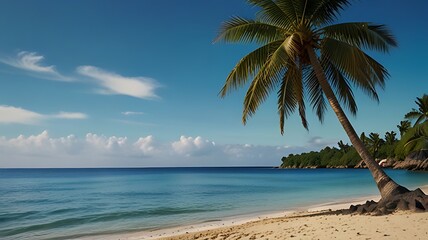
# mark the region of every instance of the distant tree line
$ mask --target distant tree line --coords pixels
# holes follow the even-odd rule
[[[419,96],[415,102],[419,108],[413,108],[410,112],[405,115],[404,120],[397,125],[399,136],[397,139],[397,133],[393,131],[386,132],[384,136],[372,132],[367,137],[363,131],[360,138],[374,157],[379,160],[389,158],[393,158],[397,160],[402,160],[410,153],[422,150],[428,150],[428,95],[424,94],[420,99]],[[314,151],[298,154],[291,154],[286,157],[283,157],[281,167],[286,168],[300,168],[317,167],[321,168],[332,167],[355,167],[361,160],[361,158],[353,147],[343,141],[339,141],[336,147],[326,147],[318,152]]]

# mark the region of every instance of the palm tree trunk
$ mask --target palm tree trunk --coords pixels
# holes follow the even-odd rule
[[[323,70],[313,48],[309,47],[307,50],[311,63],[313,67],[319,83],[339,121],[347,134],[351,142],[369,169],[376,183],[382,198],[388,198],[397,194],[408,192],[409,190],[399,185],[388,176],[374,159],[358,136],[339,103],[331,87],[326,78]]]

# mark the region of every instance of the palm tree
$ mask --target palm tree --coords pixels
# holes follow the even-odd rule
[[[362,143],[366,146],[368,143],[368,139],[363,131],[360,136],[360,139]]]
[[[370,133],[369,136],[368,140],[367,138],[368,146],[369,150],[370,150],[373,157],[376,158],[377,156],[377,154],[380,148],[384,142],[383,139],[381,139],[379,134],[377,133]]]
[[[389,132],[386,132],[385,135],[385,141],[388,145],[392,145],[397,141],[396,137],[396,133],[393,131]]]
[[[341,139],[338,143],[338,146],[340,150],[341,151],[345,154],[346,153],[350,150],[350,146],[347,144],[343,143],[343,142]]]
[[[220,93],[221,97],[238,88],[243,87],[252,79],[244,99],[242,120],[245,125],[248,118],[255,114],[258,108],[267,98],[276,89],[281,134],[284,134],[284,120],[297,110],[304,127],[308,128],[305,111],[307,99],[322,123],[328,102],[329,103],[353,145],[370,170],[380,192],[382,199],[388,199],[409,191],[392,180],[381,168],[359,138],[344,111],[342,105],[355,116],[357,107],[351,87],[357,87],[374,99],[379,100],[375,87],[383,87],[388,74],[387,70],[362,50],[387,52],[398,44],[388,29],[383,25],[378,25],[367,22],[357,22],[332,24],[342,10],[350,4],[348,0],[248,0],[248,3],[260,9],[254,20],[240,17],[233,17],[222,25],[220,32],[215,41],[223,41],[233,43],[254,43],[261,46],[242,58],[230,72]]]
[[[403,120],[405,121],[400,121],[400,124],[396,126],[399,130],[400,134],[400,138],[402,138],[404,134],[408,131],[411,126],[411,122],[407,120]]]
[[[424,94],[422,98],[417,97],[417,101],[415,101],[419,108],[417,109],[413,108],[412,111],[411,111],[405,115],[405,118],[411,121],[414,120],[416,120],[414,124],[414,126],[423,122],[428,121],[428,95]]]
[[[396,137],[396,133],[394,131],[390,131],[385,133],[385,144],[382,150],[386,155],[387,158],[391,158],[395,156],[394,154],[397,144],[398,141]]]

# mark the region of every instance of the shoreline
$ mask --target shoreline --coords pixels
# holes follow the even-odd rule
[[[103,239],[108,240],[129,240],[152,239],[188,239],[180,236],[204,233],[218,230],[221,234],[221,229],[230,228],[238,228],[250,224],[278,219],[289,218],[295,218],[304,217],[311,214],[317,215],[343,209],[348,209],[350,205],[362,204],[369,200],[379,201],[380,197],[379,195],[369,195],[360,197],[348,199],[342,199],[338,201],[321,203],[313,205],[298,207],[291,210],[278,211],[267,213],[241,215],[229,217],[222,219],[174,227],[165,228],[154,230],[148,230],[102,235],[97,235],[87,236],[79,238],[85,240],[99,240]],[[428,184],[420,187],[425,193],[428,193]]]

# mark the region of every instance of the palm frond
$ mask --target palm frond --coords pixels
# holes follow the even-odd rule
[[[308,129],[308,123],[306,117],[306,111],[304,95],[304,88],[302,78],[302,66],[300,66],[296,74],[295,73],[296,77],[294,79],[294,84],[295,86],[294,90],[296,98],[298,105],[299,115],[301,119],[302,124],[307,131]]]
[[[294,8],[297,14],[297,18],[299,23],[303,22],[301,21],[304,20],[305,20],[305,14],[307,7],[308,4],[310,4],[310,0],[294,0],[293,2]]]
[[[378,96],[376,90],[376,86],[384,87],[385,80],[388,76],[388,73],[384,67],[366,54],[358,48],[347,43],[336,40],[336,39],[327,38],[323,40],[321,52],[323,58],[325,57],[332,64],[348,79],[375,100],[378,100]]]
[[[379,86],[383,89],[385,86],[385,81],[389,76],[389,74],[385,67],[368,55],[366,53],[362,52],[367,60],[368,66],[361,66],[363,67],[367,67],[369,72],[370,76],[369,80],[372,81],[373,85],[378,86]]]
[[[278,85],[281,80],[283,74],[287,64],[289,60],[289,57],[285,50],[285,48],[281,45],[271,54],[264,64],[260,69],[252,81],[246,94],[244,100],[244,108],[242,118],[243,123],[246,124],[247,118],[252,116],[257,110],[259,105],[264,102],[274,87]]]
[[[426,94],[425,94],[421,97],[417,97],[417,101],[414,102],[418,105],[419,109],[419,112],[422,113],[428,117],[428,95]]]
[[[292,34],[286,38],[283,44],[283,46],[291,60],[294,61],[298,58],[299,50],[298,41],[299,43],[299,35],[297,34]],[[297,64],[296,61],[295,64]]]
[[[247,82],[266,62],[269,58],[281,45],[283,41],[276,41],[263,46],[255,50],[247,55],[239,61],[230,73],[227,78],[225,84],[220,92],[220,96],[223,97],[232,90],[235,90],[240,87],[244,86]]]
[[[409,140],[404,146],[405,149],[407,153],[418,151],[417,149],[428,149],[428,137],[421,137],[417,138],[414,138]]]
[[[352,23],[344,23],[332,25],[322,28],[318,32],[328,38],[332,38],[349,44],[356,47],[385,52],[389,51],[391,47],[397,46],[397,42],[391,33],[386,27],[385,25],[376,25],[366,22],[354,22]]]
[[[407,153],[424,149],[428,149],[428,122],[424,122],[426,123],[419,124],[414,127],[409,129],[404,135],[400,141],[400,144],[403,145],[406,152]]]
[[[416,120],[414,124],[415,125],[417,125],[423,122],[428,121],[428,95],[424,94],[421,98],[419,97],[415,98],[418,99],[414,102],[417,104],[418,108],[418,109],[413,108],[412,111],[411,111],[405,115],[405,118],[409,120]]]
[[[416,125],[422,123],[423,121],[426,117],[424,115],[420,115],[419,118],[416,119],[415,124]]]
[[[340,11],[341,11],[350,4],[350,0],[321,0],[319,1],[311,1],[309,7],[307,11],[307,16],[310,16],[309,20],[317,26],[328,24],[336,20],[338,16]]]
[[[418,118],[422,115],[421,114],[418,110],[414,109],[411,110],[413,111],[411,111],[406,114],[405,115],[405,119],[413,120]]]
[[[249,3],[254,6],[260,7],[261,9],[257,14],[257,18],[272,25],[277,26],[284,29],[287,29],[294,24],[295,24],[294,19],[292,18],[288,15],[278,6],[276,1],[270,0],[248,0]]]
[[[294,64],[295,63],[290,63],[288,68],[282,79],[282,82],[278,91],[278,113],[280,117],[280,130],[282,135],[284,133],[284,129],[285,119],[289,116],[296,110],[297,104],[296,95],[295,97],[294,90],[295,86],[294,85],[297,72],[298,71]]]
[[[339,101],[349,110],[351,114],[355,116],[358,110],[357,105],[355,101],[354,95],[349,82],[345,76],[332,64],[328,60],[324,59],[322,61],[323,68],[324,67],[327,79],[329,80],[333,89],[335,89],[336,96],[338,96]]]
[[[237,42],[244,43],[250,43],[254,42],[256,43],[265,44],[279,39],[284,38],[285,32],[280,28],[263,22],[241,18],[242,17],[232,17],[229,21],[224,22],[217,37],[215,38],[214,42],[224,41],[233,43]]]
[[[305,83],[308,90],[308,94],[313,110],[315,111],[318,118],[321,123],[323,122],[324,118],[325,111],[327,110],[327,106],[323,91],[317,77],[316,76],[315,72],[311,67],[311,70],[306,74],[305,79]]]
[[[301,2],[303,1],[287,0],[282,0],[280,1],[276,1],[276,3],[290,20],[293,21],[294,25],[296,25],[300,19],[301,11],[301,7],[298,6],[303,3]]]

